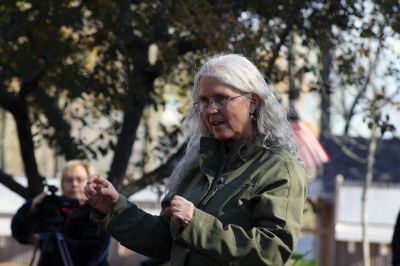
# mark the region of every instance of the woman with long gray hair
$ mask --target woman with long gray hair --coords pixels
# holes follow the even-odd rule
[[[305,171],[298,159],[290,125],[285,112],[262,75],[250,60],[241,55],[227,54],[208,58],[195,77],[193,92],[193,105],[188,114],[187,121],[190,131],[190,136],[185,155],[172,173],[167,194],[162,203],[162,212],[158,217],[146,213],[117,192],[110,182],[97,175],[91,177],[85,188],[85,194],[88,203],[96,209],[93,215],[93,220],[124,245],[133,250],[161,261],[170,261],[171,265],[283,265],[289,260],[299,237],[303,211],[307,188]]]

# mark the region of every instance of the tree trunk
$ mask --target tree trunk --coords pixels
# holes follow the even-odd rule
[[[121,185],[126,172],[133,148],[136,137],[136,133],[145,107],[148,102],[150,91],[152,90],[154,78],[149,82],[145,82],[149,79],[144,69],[148,66],[147,61],[147,53],[148,45],[141,42],[132,42],[135,37],[132,33],[132,15],[130,11],[130,1],[120,1],[120,9],[119,20],[121,25],[119,35],[119,49],[124,58],[125,79],[126,97],[125,105],[126,109],[123,116],[122,127],[118,137],[115,149],[114,154],[108,174],[108,178],[118,190]],[[133,68],[135,59],[143,66],[140,68]]]
[[[114,151],[114,156],[111,165],[110,170],[108,174],[110,182],[118,189],[122,183],[132,152],[136,136],[136,132],[144,109],[144,105],[142,105],[127,111],[124,114],[121,132],[119,133],[118,138],[117,144]]]
[[[25,97],[18,97],[14,94],[7,91],[4,86],[0,85],[0,105],[6,110],[12,114],[16,124],[21,156],[28,183],[27,189],[24,189],[8,175],[3,172],[0,173],[0,177],[2,177],[2,183],[6,186],[26,199],[35,196],[43,190],[43,186],[42,182],[43,178],[39,173],[34,152],[33,136],[31,130],[31,122],[29,118],[28,109]]]
[[[367,232],[368,226],[368,189],[372,183],[374,162],[375,162],[375,157],[377,145],[377,124],[375,121],[372,123],[371,134],[371,139],[370,139],[368,156],[367,165],[367,173],[362,192],[362,240],[363,256],[364,266],[371,266],[370,257],[370,253],[368,236]]]
[[[27,178],[29,191],[29,196],[32,197],[38,194],[43,191],[43,183],[42,185],[43,177],[39,173],[35,156],[34,149],[33,136],[31,130],[31,124],[28,113],[28,109],[25,102],[19,102],[19,109],[18,113],[13,114],[16,122],[21,155],[25,170]]]
[[[293,68],[294,64],[294,57],[293,50],[294,36],[293,32],[290,32],[288,40],[288,72],[289,88],[288,92],[289,100],[289,113],[290,117],[294,120],[298,119],[298,117],[295,104],[299,96],[299,92],[297,88],[296,88]]]
[[[6,126],[6,112],[2,109],[0,109],[0,169],[4,169],[5,167],[5,138],[6,130],[5,132]]]
[[[332,55],[332,50],[333,48],[331,44],[326,42],[322,42],[324,43],[320,43],[320,48],[322,61],[321,78],[321,120],[320,124],[321,128],[321,133],[322,137],[330,135],[331,131],[330,126],[330,109],[331,103],[330,99],[331,91],[331,85],[330,76],[332,65],[333,56]]]

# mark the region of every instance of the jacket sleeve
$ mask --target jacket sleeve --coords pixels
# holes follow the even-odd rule
[[[303,167],[297,161],[283,161],[275,164],[271,169],[267,169],[261,177],[257,186],[257,190],[253,198],[249,200],[248,206],[253,226],[250,230],[245,230],[238,224],[223,224],[215,217],[199,209],[195,210],[194,218],[187,226],[174,236],[174,240],[180,244],[194,250],[223,264],[239,262],[249,265],[284,265],[289,259],[300,233],[303,210],[306,194],[306,180]]]
[[[169,260],[172,241],[169,226],[170,222],[169,218],[163,215],[155,216],[149,214],[137,207],[134,203],[130,202],[121,194],[116,204],[111,212],[105,216],[94,210],[92,212],[92,220],[109,233],[124,246],[130,249],[149,257],[164,261]]]
[[[30,244],[30,239],[31,235],[39,230],[40,222],[40,217],[31,213],[30,211],[31,201],[28,201],[19,208],[17,212],[12,219],[11,226],[12,236],[19,242],[23,244]]]

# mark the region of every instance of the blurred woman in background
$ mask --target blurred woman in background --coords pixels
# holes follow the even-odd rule
[[[110,239],[109,235],[99,230],[97,226],[90,221],[90,206],[86,204],[82,205],[78,202],[83,196],[83,187],[88,180],[89,175],[93,175],[93,168],[88,162],[80,160],[67,161],[62,171],[61,184],[63,195],[62,197],[50,196],[44,192],[38,195],[33,199],[26,202],[18,211],[13,218],[11,227],[13,237],[23,244],[30,244],[40,248],[41,253],[38,264],[39,266],[48,265],[70,265],[62,259],[68,253],[71,261],[75,265],[83,265],[103,266],[108,265],[107,258]],[[57,236],[62,236],[61,242],[66,244],[68,251],[60,249],[58,245]]]

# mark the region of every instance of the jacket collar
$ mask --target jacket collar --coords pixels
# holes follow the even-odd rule
[[[238,140],[221,141],[210,137],[201,137],[200,142],[199,165],[201,170],[207,175],[214,177],[218,175],[219,172],[224,171],[230,171],[238,167],[252,158],[255,153],[265,148],[262,146],[263,140],[262,136],[257,136],[254,142],[249,142]]]

